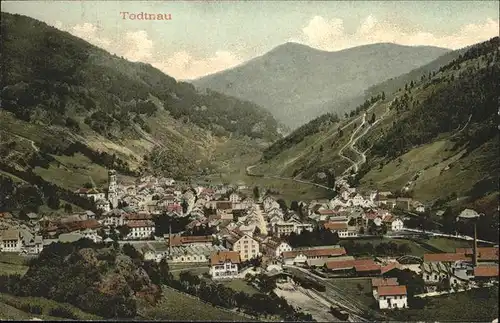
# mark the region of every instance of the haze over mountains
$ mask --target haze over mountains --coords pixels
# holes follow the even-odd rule
[[[231,69],[203,77],[191,82],[199,89],[211,89],[246,100],[252,101],[267,109],[281,122],[294,128],[326,112],[336,112],[341,114],[352,109],[364,100],[364,91],[371,86],[410,71],[425,64],[450,51],[444,48],[425,46],[405,46],[387,43],[383,43],[361,46],[335,52],[322,51],[295,43],[284,43],[262,56],[253,59],[241,65]]]

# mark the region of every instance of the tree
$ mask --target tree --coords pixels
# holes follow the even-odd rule
[[[117,231],[118,230],[121,237],[123,239],[127,237],[131,231],[129,227],[126,225],[121,226],[117,227]]]
[[[276,202],[278,203],[280,207],[283,212],[286,212],[288,209],[286,202],[282,199],[278,199]]]
[[[71,213],[72,211],[72,205],[67,203],[64,205],[64,209],[66,213]]]
[[[444,213],[440,222],[442,223],[442,228],[443,232],[450,234],[451,234],[455,233],[457,229],[457,225],[456,218],[453,214],[451,207],[447,207]]]
[[[386,98],[384,90],[382,93],[382,100],[385,100]]]
[[[258,186],[254,186],[253,191],[254,198],[257,200],[260,198],[260,194]]]
[[[93,184],[89,182],[86,182],[83,186],[83,187],[88,189],[93,188]]]
[[[183,200],[181,203],[182,209],[184,214],[185,213],[186,213],[188,208],[188,204],[186,200]]]
[[[58,197],[54,195],[50,195],[47,200],[47,206],[52,209],[57,210],[60,208],[60,201]]]
[[[295,201],[295,200],[291,202],[290,206],[290,210],[297,212],[299,211],[299,206],[298,201]]]
[[[370,124],[373,124],[376,120],[376,118],[375,113],[372,113],[372,118],[371,116]]]

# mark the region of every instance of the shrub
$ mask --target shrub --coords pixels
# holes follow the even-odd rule
[[[72,311],[67,308],[60,306],[50,309],[49,314],[51,316],[63,318],[72,319],[78,319],[78,318]]]

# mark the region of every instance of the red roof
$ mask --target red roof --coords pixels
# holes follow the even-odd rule
[[[342,246],[341,248],[332,248],[316,249],[312,249],[296,250],[283,252],[283,258],[293,258],[299,255],[300,254],[302,254],[308,257],[318,257],[339,256],[347,254],[345,250]]]
[[[479,266],[474,268],[474,276],[477,277],[498,277],[499,275],[499,269],[498,265],[496,266]]]
[[[375,265],[379,266],[371,259],[356,259],[354,260],[332,261],[330,261],[325,264],[327,268],[331,270],[348,269],[356,267],[361,269],[363,269],[359,271],[365,271],[364,268],[368,268],[371,266],[372,268],[374,264]]]
[[[468,257],[463,253],[434,253],[432,254],[424,254],[424,262],[446,262],[465,261],[470,260],[470,257]]]
[[[240,263],[240,256],[239,252],[235,251],[219,251],[211,255],[210,261],[210,265],[214,265],[223,264],[226,262],[230,262],[234,264],[236,264]]]
[[[317,213],[321,215],[332,215],[337,213],[336,211],[329,209],[325,209],[327,210],[318,210]]]
[[[370,220],[374,220],[375,218],[379,217],[379,215],[375,213],[366,213],[365,216],[366,219]]]
[[[398,263],[391,263],[386,265],[381,268],[381,273],[383,274],[393,269],[400,268],[400,264]]]
[[[354,267],[356,272],[378,271],[381,271],[381,266],[373,261],[374,260],[370,260],[362,263],[355,263]]]
[[[348,227],[347,223],[345,222],[327,222],[325,223],[324,224],[324,228],[328,230],[338,230],[347,229]]]
[[[127,223],[127,226],[131,228],[146,227],[152,227],[154,226],[154,222],[147,220],[132,220]]]
[[[399,285],[397,279],[398,278],[372,278],[371,282],[372,286],[372,287],[389,286],[397,286]]]
[[[495,247],[479,247],[481,248],[477,248],[478,254],[478,259],[481,260],[498,260],[499,258],[499,248]],[[464,253],[468,256],[472,256],[473,254],[473,249],[471,248],[456,248],[456,253]]]
[[[152,215],[147,213],[137,213],[133,214],[125,214],[124,217],[125,220],[150,220],[152,219]]]
[[[379,296],[387,296],[406,295],[407,293],[406,286],[380,286],[377,291]]]

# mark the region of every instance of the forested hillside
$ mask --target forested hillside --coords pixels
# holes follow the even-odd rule
[[[278,120],[294,129],[323,114],[329,112],[340,115],[350,111],[365,100],[364,91],[369,87],[387,79],[401,75],[430,62],[449,51],[448,49],[429,46],[405,46],[389,43],[384,43],[364,45],[333,52],[319,50],[297,43],[285,43],[264,54],[234,68],[203,77],[192,82],[198,87],[211,89],[254,102],[271,111]],[[379,95],[380,91],[369,96]]]
[[[241,147],[242,154],[259,150],[261,145],[279,138],[276,122],[270,113],[254,104],[211,91],[199,94],[190,83],[179,82],[149,65],[141,63],[133,63],[109,53],[67,33],[31,18],[2,12],[1,31],[2,75],[0,117],[0,171],[28,183],[44,181],[65,189],[75,189],[92,179],[100,186],[106,179],[106,168],[115,168],[123,175],[134,175],[146,171],[157,171],[167,176],[178,178],[204,173],[222,171],[217,157],[232,147]]]

